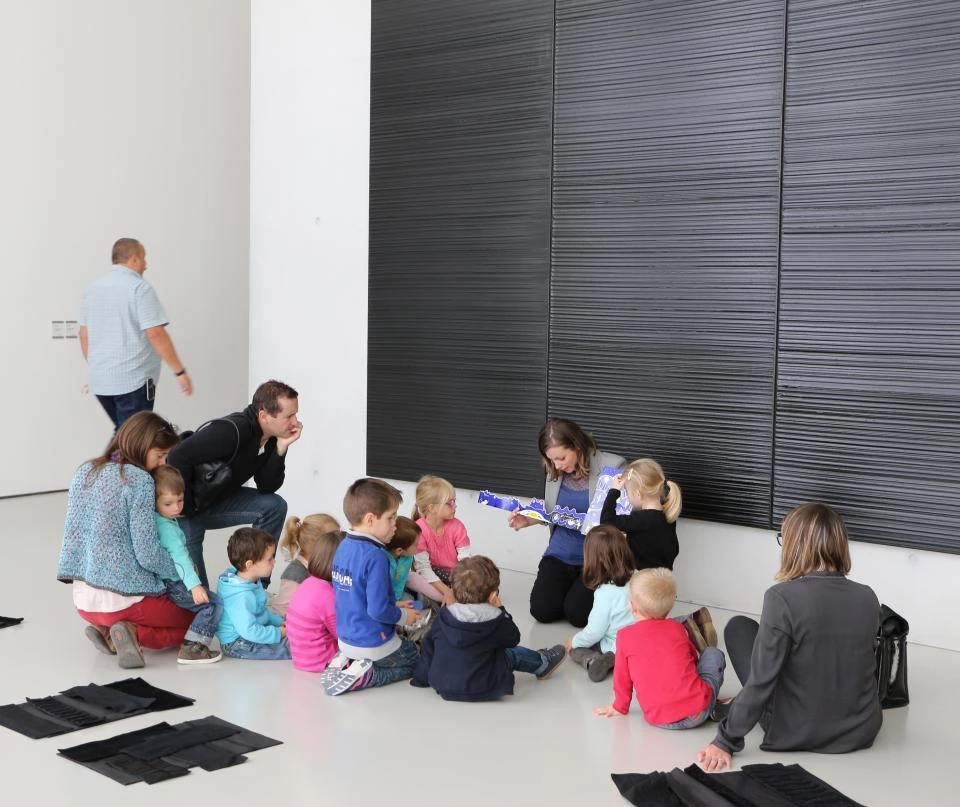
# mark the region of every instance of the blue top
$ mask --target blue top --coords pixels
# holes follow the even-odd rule
[[[599,643],[601,652],[615,652],[616,634],[620,629],[636,623],[636,617],[632,614],[629,602],[628,585],[616,586],[611,582],[600,585],[595,591],[592,608],[589,615],[587,625],[572,638],[572,648],[589,648]]]
[[[148,328],[168,324],[168,318],[154,290],[139,273],[123,265],[114,265],[111,272],[88,286],[84,293],[78,323],[88,329],[88,375],[90,392],[99,395],[121,395],[134,391],[149,379],[158,380],[161,366],[161,359],[152,346],[145,333]]]
[[[397,558],[388,552],[392,585],[395,600],[400,601],[404,599],[404,592],[407,580],[415,559],[411,556],[403,555]]]
[[[185,535],[175,520],[164,516],[159,513],[154,513],[157,532],[161,546],[165,549],[172,559],[177,575],[175,579],[181,580],[188,590],[202,584],[187,550]]]
[[[217,592],[222,600],[223,610],[217,630],[217,637],[222,645],[227,645],[242,637],[248,641],[261,644],[276,644],[283,641],[279,626],[283,623],[283,618],[267,610],[267,595],[260,581],[248,581],[238,576],[234,568],[230,567],[221,574],[218,581]]]
[[[573,566],[583,566],[583,548],[585,536],[577,530],[556,525],[552,529],[549,543],[545,555],[555,557],[565,564]],[[589,491],[586,489],[578,491],[572,490],[567,486],[567,477],[562,481],[557,497],[557,506],[572,508],[578,512],[585,513],[589,506]]]
[[[336,624],[340,649],[349,658],[378,660],[386,657],[401,646],[395,627],[404,622],[404,612],[395,605],[389,558],[383,544],[370,535],[350,531],[336,549],[332,564],[331,580],[335,594]]]

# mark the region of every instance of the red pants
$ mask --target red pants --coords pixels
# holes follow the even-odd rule
[[[194,617],[192,613],[177,606],[164,595],[153,597],[144,597],[140,602],[124,610],[110,613],[88,612],[78,609],[79,616],[94,625],[108,627],[118,622],[125,621],[136,625],[140,646],[151,649],[162,649],[181,645],[185,634]]]

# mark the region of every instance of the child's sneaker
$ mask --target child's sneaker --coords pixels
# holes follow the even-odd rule
[[[336,696],[368,686],[373,674],[373,662],[368,659],[351,660],[339,651],[321,675],[320,681],[325,693],[330,696]]]
[[[601,682],[606,679],[614,668],[615,658],[615,653],[611,652],[607,652],[596,656],[588,662],[587,667],[588,678],[593,682]]]
[[[195,642],[191,642],[185,641],[182,646],[178,654],[177,660],[179,664],[205,664],[219,662],[222,658],[222,652],[213,650],[205,645]]]
[[[535,676],[539,680],[543,680],[549,677],[563,661],[566,656],[566,650],[564,645],[559,644],[547,649],[541,649],[538,651],[545,660],[546,666],[542,671]]]
[[[116,650],[119,666],[124,669],[141,668],[145,666],[143,653],[138,641],[136,625],[120,621],[110,627],[109,636]]]
[[[682,623],[686,630],[688,635],[698,654],[702,653],[704,649],[708,646],[706,640],[702,634],[693,614],[690,614],[683,619]]]
[[[86,625],[84,632],[86,636],[99,652],[109,655],[116,655],[116,651],[112,644],[109,634],[109,628],[91,625]]]
[[[708,718],[714,722],[722,722],[730,711],[733,700],[732,696],[727,698],[718,698],[715,703]]]
[[[706,607],[702,607],[690,615],[698,628],[705,642],[707,647],[718,647],[718,638],[717,633],[712,621],[712,617],[709,611]]]

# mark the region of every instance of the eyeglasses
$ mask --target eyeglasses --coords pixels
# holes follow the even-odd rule
[[[777,545],[782,547],[782,533],[778,532],[776,536]]]

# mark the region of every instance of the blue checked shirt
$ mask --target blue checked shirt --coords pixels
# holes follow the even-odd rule
[[[112,271],[87,287],[82,300],[79,324],[88,328],[88,378],[90,391],[97,395],[122,395],[134,391],[149,379],[158,380],[161,366],[161,359],[150,343],[145,333],[146,329],[168,323],[168,318],[153,288],[135,271],[123,265],[113,265]]]

